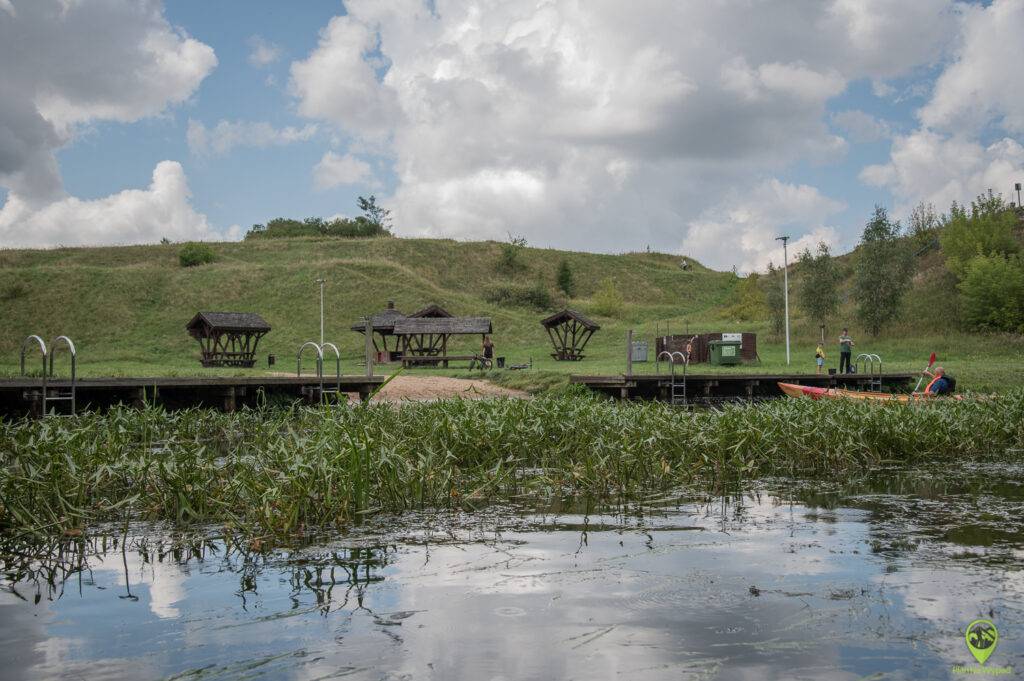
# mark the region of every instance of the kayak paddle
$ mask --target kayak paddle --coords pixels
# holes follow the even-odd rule
[[[929,363],[924,371],[928,371],[934,364],[936,360],[936,353],[932,352],[930,356]],[[918,390],[924,377],[924,372],[922,372],[922,376],[920,377],[916,386],[913,392],[916,393]]]

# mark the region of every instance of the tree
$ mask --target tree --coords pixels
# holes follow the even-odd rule
[[[941,232],[940,241],[947,260],[947,267],[960,278],[964,276],[968,263],[978,255],[1007,255],[1019,251],[1019,245],[1014,237],[1014,229],[1017,219],[1013,208],[1004,202],[1000,195],[994,195],[990,190],[987,194],[979,195],[971,205],[970,212],[954,203],[947,223]]]
[[[784,280],[782,268],[775,268],[773,264],[769,263],[767,274],[764,279],[765,289],[765,303],[768,313],[772,333],[777,336],[781,335],[784,331],[785,317]]]
[[[525,237],[509,235],[509,240],[501,245],[501,251],[498,264],[498,269],[507,274],[514,280],[516,272],[525,268],[521,260],[521,254],[527,245],[527,241]]]
[[[877,335],[883,326],[897,316],[903,296],[909,285],[913,270],[913,257],[906,242],[900,239],[901,228],[898,221],[891,221],[884,207],[876,206],[874,213],[864,229],[857,255],[854,283],[858,303],[857,310],[858,317],[870,334]]]
[[[817,245],[816,256],[808,248],[798,255],[797,301],[800,308],[811,320],[820,325],[826,324],[827,319],[837,312],[839,304],[839,291],[840,273],[826,243],[822,242]]]
[[[745,322],[765,319],[767,310],[766,305],[766,297],[761,285],[761,279],[759,274],[755,272],[741,279],[733,291],[731,302],[723,312],[728,319]]]
[[[621,313],[624,303],[623,297],[616,287],[614,280],[609,278],[602,281],[599,286],[593,297],[592,311],[596,314],[608,317],[616,317]]]
[[[964,271],[964,277],[959,286],[961,293],[965,320],[970,327],[977,330],[992,330],[1024,333],[1024,265],[1018,256],[980,255],[970,260]]]
[[[912,211],[909,218],[908,234],[914,244],[915,250],[922,251],[927,249],[937,243],[942,225],[942,218],[937,214],[933,205],[921,202]]]
[[[371,195],[368,199],[361,196],[357,197],[357,203],[360,210],[364,213],[362,217],[383,232],[389,232],[391,225],[391,211],[377,205],[375,196]]]
[[[216,259],[215,253],[210,246],[204,243],[188,242],[179,250],[179,262],[181,267],[191,267],[214,262]]]
[[[559,265],[556,277],[556,282],[559,289],[568,296],[570,297],[574,296],[575,284],[573,273],[567,259],[562,259]]]

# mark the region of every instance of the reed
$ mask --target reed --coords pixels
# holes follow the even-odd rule
[[[77,417],[0,423],[0,530],[9,533],[75,534],[98,522],[154,519],[182,523],[222,523],[236,531],[280,535],[339,526],[369,512],[471,506],[497,499],[583,495],[627,497],[686,484],[715,484],[763,475],[830,476],[879,466],[959,459],[1020,459],[1024,444],[1024,390],[988,400],[907,405],[837,401],[781,400],[766,404],[689,412],[658,403],[614,403],[571,388],[563,393],[530,400],[509,399],[332,408],[287,407],[225,414],[202,410],[117,409]]]

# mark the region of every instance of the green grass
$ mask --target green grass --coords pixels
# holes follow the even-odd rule
[[[893,465],[964,458],[1004,460],[1019,456],[1024,443],[1024,390],[995,399],[911,405],[781,400],[770,404],[688,412],[659,403],[615,403],[576,388],[563,395],[528,400],[446,401],[420,404],[244,411],[236,413],[118,409],[71,418],[0,422],[0,529],[9,533],[57,534],[83,531],[102,521],[163,520],[183,524],[216,522],[245,533],[281,536],[341,526],[366,513],[457,507],[470,509],[493,500],[546,498],[579,495],[626,498],[689,484],[709,485],[766,475],[815,476]]]
[[[812,372],[817,330],[795,316],[791,366],[786,366],[782,341],[767,334],[766,322],[736,322],[724,313],[738,280],[732,273],[712,271],[697,265],[682,271],[677,256],[654,253],[606,255],[527,248],[522,252],[525,269],[514,281],[527,285],[539,280],[553,290],[558,264],[564,258],[572,266],[578,297],[555,301],[593,314],[591,297],[605,278],[614,279],[626,302],[619,317],[596,317],[602,327],[589,343],[585,362],[554,362],[547,335],[538,322],[547,312],[518,307],[500,307],[483,300],[486,287],[509,280],[496,272],[500,243],[413,239],[312,239],[306,238],[212,244],[216,262],[186,269],[177,264],[180,245],[0,251],[0,375],[17,374],[19,347],[26,334],[37,333],[49,339],[63,332],[78,343],[82,376],[224,375],[252,372],[202,369],[197,360],[197,346],[183,328],[197,310],[255,311],[263,315],[275,329],[260,343],[258,372],[267,371],[266,354],[278,355],[277,371],[293,372],[297,347],[320,333],[316,277],[327,278],[326,338],[338,344],[344,355],[343,371],[361,372],[362,336],[348,329],[360,316],[382,309],[390,297],[406,313],[435,302],[460,315],[488,315],[494,319],[496,352],[511,364],[533,361],[534,371],[490,374],[498,383],[537,391],[566,382],[566,373],[611,374],[624,372],[626,329],[653,343],[656,332],[755,331],[762,363],[723,371]],[[964,389],[990,393],[1024,385],[1022,336],[983,336],[952,331],[928,316],[953,294],[931,289],[914,291],[905,319],[922,319],[919,323],[902,322],[877,340],[865,337],[850,323],[860,351],[881,353],[887,370],[920,370],[933,350]],[[479,337],[456,340],[452,353],[478,351]],[[831,366],[838,362],[834,341],[827,344]],[[841,319],[852,319],[852,301],[845,302]],[[634,365],[635,372],[653,371],[653,363]],[[439,370],[422,368],[410,372],[432,374]],[[468,375],[464,370],[450,370],[445,374]],[[706,364],[692,370],[714,371]]]

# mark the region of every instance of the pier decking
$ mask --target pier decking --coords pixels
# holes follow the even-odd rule
[[[208,407],[232,411],[244,405],[255,406],[265,400],[280,397],[318,401],[322,384],[325,393],[336,390],[340,393],[358,394],[361,399],[366,399],[386,378],[379,376],[343,376],[339,379],[325,376],[323,380],[314,376],[215,377],[81,378],[76,381],[75,400],[77,409],[103,409],[118,404],[134,405],[157,404],[169,409]],[[42,379],[35,377],[0,378],[0,415],[7,417],[42,413]],[[72,381],[64,379],[49,379],[46,384],[47,393],[52,396],[69,393]],[[49,407],[61,413],[68,411],[63,404],[57,402]]]
[[[713,374],[687,374],[685,381],[686,402],[751,401],[784,397],[777,383],[784,382],[823,387],[835,387],[853,389],[868,389],[872,380],[881,381],[882,391],[897,391],[904,388],[918,374],[906,373],[817,375],[813,374],[796,374],[717,373]],[[684,393],[682,372],[673,376],[669,374],[646,374],[590,376],[579,375],[571,377],[571,382],[584,385],[594,390],[623,399],[653,399],[670,400],[674,380],[676,402],[683,400]]]

